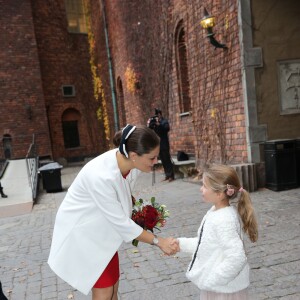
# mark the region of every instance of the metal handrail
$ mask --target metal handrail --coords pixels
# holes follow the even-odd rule
[[[35,200],[37,196],[38,188],[38,159],[39,161],[37,154],[35,140],[35,136],[33,133],[33,137],[32,142],[30,145],[25,159],[26,159],[27,172],[28,174],[29,186],[31,187],[33,200]]]
[[[4,160],[0,160],[0,180],[4,174],[5,171],[8,165],[9,161],[6,159]]]

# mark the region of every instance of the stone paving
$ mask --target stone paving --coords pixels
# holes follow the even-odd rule
[[[80,293],[61,280],[49,269],[47,262],[56,212],[69,186],[80,169],[80,166],[69,168],[64,168],[61,173],[64,191],[60,193],[49,193],[41,192],[37,202],[30,214],[0,219],[0,279],[3,285],[3,289],[9,300],[62,300],[67,299],[86,300],[91,299],[91,295],[85,296]],[[246,241],[247,254],[251,268],[251,280],[250,293],[253,300],[268,299],[300,299],[300,188],[287,191],[275,192],[266,189],[251,193],[252,199],[258,216],[260,231],[259,241],[255,244]],[[119,252],[121,266],[120,291],[119,300],[135,300],[160,299],[164,300],[183,299],[199,300],[199,290],[185,278],[185,271],[190,260],[190,256],[179,254],[173,257],[164,257],[157,248],[140,243],[137,249],[130,244],[123,244]],[[204,214],[209,209],[209,205],[202,202],[199,190],[200,185],[195,182],[179,179],[170,183],[160,182],[163,177],[161,173],[156,173],[156,184],[152,186],[152,174],[141,174],[135,189],[135,197],[149,198],[154,195],[158,202],[166,204],[171,215],[162,231],[160,236],[195,236],[197,229]]]

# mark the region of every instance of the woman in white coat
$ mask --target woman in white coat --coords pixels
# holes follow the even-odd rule
[[[172,238],[157,238],[153,233],[146,231],[131,220],[132,206],[132,190],[139,172],[151,172],[153,165],[157,162],[160,140],[153,130],[144,126],[137,126],[127,125],[120,134],[115,136],[120,148],[108,151],[92,160],[84,166],[70,187],[59,209],[56,217],[50,254],[48,261],[51,268],[59,277],[84,294],[88,294],[92,288],[92,300],[117,299],[117,295],[119,279],[119,264],[117,252],[123,241],[128,243],[134,239],[150,244],[158,246],[165,254],[170,255],[175,254],[178,249],[178,243]]]

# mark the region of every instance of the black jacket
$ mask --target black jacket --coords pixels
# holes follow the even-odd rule
[[[160,120],[159,125],[157,125],[153,128],[154,130],[160,138],[161,139],[160,144],[160,150],[169,150],[169,142],[168,133],[170,129],[169,123],[168,120],[162,117]]]

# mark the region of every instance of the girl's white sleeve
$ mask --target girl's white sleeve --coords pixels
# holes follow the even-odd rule
[[[196,249],[198,240],[197,236],[196,238],[189,238],[181,237],[183,238],[178,238],[180,249],[181,252],[194,253]]]
[[[246,256],[243,243],[240,236],[234,219],[226,219],[226,226],[221,224],[213,224],[217,227],[215,228],[217,235],[218,241],[223,251],[224,258],[222,262],[211,272],[206,282],[208,286],[225,285],[234,279],[242,270],[247,262]]]
[[[202,221],[199,228],[198,229],[197,233],[197,237],[193,238],[189,238],[181,237],[183,238],[178,238],[180,249],[181,252],[192,253],[194,253],[196,250],[198,244],[200,232],[204,222],[207,214],[206,214],[202,220]]]

